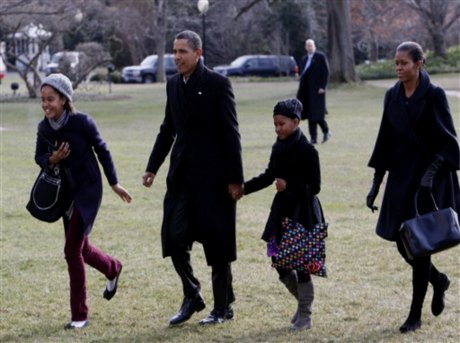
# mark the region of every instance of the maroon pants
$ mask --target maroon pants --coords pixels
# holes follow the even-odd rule
[[[90,243],[83,226],[83,222],[80,215],[75,208],[69,221],[65,221],[65,243],[64,252],[68,267],[70,282],[70,301],[72,321],[82,321],[88,318],[87,296],[86,283],[85,263],[99,271],[107,277],[110,281],[116,277],[121,267],[121,263],[117,260],[103,252]]]

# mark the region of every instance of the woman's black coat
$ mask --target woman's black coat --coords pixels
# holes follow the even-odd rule
[[[51,126],[46,118],[41,121],[38,126],[38,131],[44,135],[50,142],[69,142],[71,152],[69,156],[60,163],[64,167],[69,168],[70,170],[75,187],[71,195],[74,202],[74,206],[80,214],[83,221],[86,234],[90,233],[102,200],[102,178],[96,155],[103,168],[106,177],[110,185],[114,185],[118,183],[116,170],[110,153],[105,142],[99,132],[94,120],[90,115],[82,113],[70,114],[69,119],[63,127],[56,131]],[[37,137],[35,160],[42,168],[48,167],[48,161],[50,154],[47,144]]]
[[[280,229],[281,218],[286,217],[293,218],[297,208],[299,216],[297,221],[307,228],[311,227],[317,222],[313,215],[313,196],[320,192],[321,177],[320,176],[320,165],[318,153],[312,144],[310,144],[299,128],[293,134],[284,141],[278,140],[273,146],[268,166],[264,172],[258,176],[251,179],[244,184],[246,195],[257,191],[272,185],[276,178],[280,178],[286,180],[287,187],[285,191],[277,192],[273,200],[269,216],[262,237],[262,239],[268,242],[274,230],[279,237],[281,232]]]
[[[168,230],[172,211],[177,201],[184,175],[190,180],[192,202],[196,207],[193,212],[195,221],[188,223],[191,227],[189,231],[194,233],[190,240],[202,242],[208,265],[236,260],[236,204],[228,193],[228,185],[233,183],[242,184],[244,180],[241,153],[241,145],[233,92],[230,82],[227,78],[204,67],[201,61],[187,83],[187,92],[183,84],[182,75],[177,74],[167,82],[167,102],[165,116],[151,154],[146,170],[156,174],[171,149],[170,165],[167,177],[167,191],[164,201],[164,211],[162,227],[162,237],[163,257],[170,256],[172,248],[168,238]]]
[[[445,93],[442,89],[431,84],[428,74],[422,70],[420,74],[420,83],[413,95],[409,99],[405,99],[403,83],[399,82],[386,92],[384,110],[380,128],[374,149],[368,165],[382,172],[388,171],[388,176],[376,230],[378,235],[388,240],[395,241],[398,237],[400,225],[403,221],[415,216],[414,196],[419,186],[423,175],[428,167],[435,159],[435,155],[441,155],[444,159],[444,163],[436,175],[433,184],[432,192],[439,208],[451,207],[458,212],[460,208],[460,194],[458,180],[456,172],[460,167],[460,152],[456,134]],[[433,207],[426,191],[421,193],[419,205],[421,210],[426,211]]]

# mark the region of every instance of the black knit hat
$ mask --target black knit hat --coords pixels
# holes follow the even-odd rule
[[[301,115],[303,107],[301,102],[298,99],[294,98],[289,98],[291,99],[287,99],[279,101],[275,106],[273,111],[273,115],[282,115],[288,117],[292,119],[301,119]]]

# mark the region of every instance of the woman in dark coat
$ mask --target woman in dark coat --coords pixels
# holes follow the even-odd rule
[[[72,103],[73,88],[70,81],[64,74],[51,74],[44,79],[41,85],[42,107],[46,116],[38,125],[39,134],[36,145],[35,160],[41,168],[54,168],[58,165],[61,171],[66,167],[70,172],[70,177],[74,184],[70,196],[72,201],[69,209],[63,217],[65,233],[65,244],[64,251],[70,278],[70,290],[71,322],[66,325],[65,329],[77,329],[89,325],[88,316],[85,263],[97,269],[107,277],[107,284],[103,295],[108,301],[116,294],[118,279],[122,269],[121,262],[106,254],[90,243],[88,237],[96,217],[102,198],[102,179],[95,153],[114,192],[120,196],[123,201],[130,202],[132,196],[119,184],[114,164],[110,153],[98,130],[94,120],[87,114],[76,112]],[[40,136],[45,136],[49,142],[56,142],[57,151],[50,149]]]
[[[299,124],[301,118],[302,104],[296,99],[289,99],[278,102],[274,109],[273,116],[277,140],[273,146],[268,166],[264,173],[244,183],[245,196],[272,185],[275,180],[277,192],[272,203],[270,214],[263,233],[262,239],[269,243],[274,238],[278,244],[281,239],[281,222],[283,217],[294,218],[298,211],[297,221],[307,228],[311,228],[317,221],[313,214],[313,206],[314,196],[320,192],[320,165],[317,151],[309,142],[300,129]],[[309,273],[305,272],[276,268],[280,280],[298,301],[298,309],[292,321],[292,330],[307,329],[311,328],[311,308],[314,297],[313,284]],[[272,255],[269,248],[268,255]]]
[[[415,216],[414,196],[419,188],[418,206],[421,213],[432,210],[432,201],[429,195],[431,191],[439,208],[451,207],[458,212],[460,204],[460,191],[456,172],[460,167],[460,151],[450,111],[444,91],[431,83],[428,73],[423,69],[424,59],[422,47],[415,42],[405,42],[397,47],[395,58],[396,70],[399,80],[385,95],[384,110],[381,124],[374,150],[368,165],[375,169],[373,184],[367,198],[367,206],[373,210],[377,209],[374,202],[385,173],[389,171],[386,186],[376,230],[377,234],[387,240],[396,241],[399,252],[413,270],[413,295],[409,316],[400,328],[401,333],[417,330],[421,325],[421,311],[429,282],[433,285],[432,313],[437,316],[444,310],[444,292],[448,289],[450,282],[446,275],[438,271],[431,261],[431,256],[409,259],[399,236],[399,229],[402,222]]]

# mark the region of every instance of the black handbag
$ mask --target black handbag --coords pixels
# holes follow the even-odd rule
[[[435,210],[422,215],[419,214],[417,204],[418,190],[415,196],[415,206],[416,216],[403,222],[400,228],[400,235],[408,256],[411,260],[415,257],[427,256],[454,247],[460,243],[460,228],[457,213],[451,208],[447,208],[439,210],[432,194],[430,194]]]
[[[69,169],[62,168],[58,165],[51,169],[45,168],[41,170],[32,188],[29,201],[26,206],[31,215],[39,220],[51,223],[60,219],[69,208],[71,203],[70,194],[71,183]],[[41,133],[38,133],[39,137],[45,141],[52,149],[55,149],[54,145],[47,140]]]

